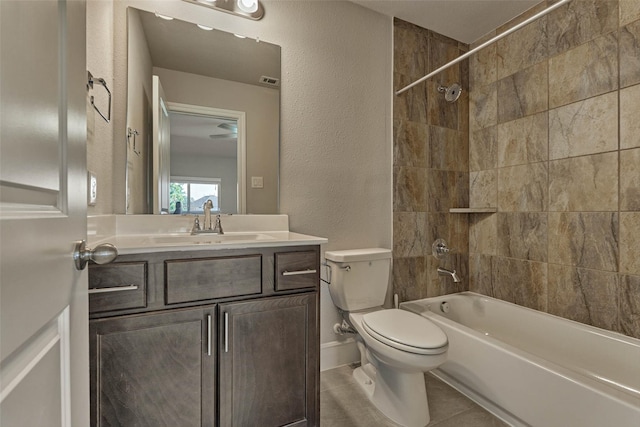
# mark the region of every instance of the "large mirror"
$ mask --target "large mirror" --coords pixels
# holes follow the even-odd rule
[[[213,200],[214,210],[223,213],[278,214],[278,190],[281,62],[279,46],[156,14],[130,7],[127,12],[128,38],[126,213],[131,214],[161,214],[200,213],[205,200]]]

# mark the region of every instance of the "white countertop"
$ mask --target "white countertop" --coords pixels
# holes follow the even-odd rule
[[[206,233],[190,235],[191,217],[175,217],[164,215],[108,215],[110,216],[89,217],[89,226],[88,245],[93,248],[102,243],[111,243],[116,247],[120,255],[157,252],[207,250],[258,248],[280,246],[294,246],[324,244],[329,240],[325,238],[292,232],[288,230],[288,217],[284,215],[235,215],[222,218],[225,233],[221,235]]]

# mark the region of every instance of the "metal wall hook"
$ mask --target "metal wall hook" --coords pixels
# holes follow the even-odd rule
[[[111,114],[111,101],[112,97],[111,92],[108,87],[106,81],[102,78],[94,78],[90,71],[87,71],[88,76],[87,89],[92,90],[95,82],[99,83],[106,91],[108,95],[108,110],[106,116],[101,112],[95,104],[93,95],[90,96],[90,100],[91,104],[95,110],[108,124],[110,122]]]
[[[140,133],[137,129],[133,129],[129,127],[128,129],[127,127],[127,139],[130,144],[132,147],[133,151],[136,155],[140,155],[141,151],[137,150],[136,147],[136,136],[140,135]]]

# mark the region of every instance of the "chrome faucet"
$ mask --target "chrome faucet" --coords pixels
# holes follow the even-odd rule
[[[438,267],[440,268],[436,268],[439,275],[450,275],[452,278],[454,283],[458,283],[462,281],[461,280],[457,273],[455,269],[452,271],[442,268]]]
[[[212,228],[211,211],[213,207],[213,203],[210,199],[205,202],[205,203],[203,207],[204,213],[204,225],[203,229],[206,231],[211,230]]]
[[[195,217],[193,227],[191,231],[191,235],[206,233],[217,234],[221,235],[225,233],[224,232],[222,227],[220,215],[216,215],[215,224],[212,228],[211,211],[213,207],[213,204],[211,200],[207,200],[207,201],[203,207],[204,209],[204,223],[201,228],[198,216]]]

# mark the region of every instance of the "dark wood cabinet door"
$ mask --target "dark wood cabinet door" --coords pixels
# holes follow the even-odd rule
[[[317,297],[314,293],[278,298],[273,298],[219,305],[219,340],[220,426],[249,427],[304,426],[319,426],[319,354],[317,308]]]
[[[209,306],[194,309],[176,310],[162,313],[127,316],[90,321],[91,399],[91,426],[215,426],[215,307]]]

